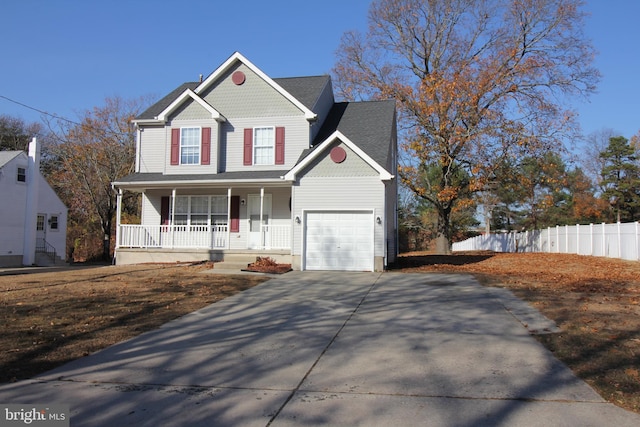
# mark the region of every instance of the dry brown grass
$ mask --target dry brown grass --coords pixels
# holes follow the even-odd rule
[[[412,272],[463,272],[473,274],[485,285],[507,287],[520,297],[526,300],[555,322],[562,329],[562,333],[536,336],[539,340],[578,375],[591,385],[607,400],[625,408],[640,413],[640,262],[562,254],[537,254],[530,253],[502,254],[487,252],[474,252],[443,256],[415,253],[402,256],[398,265],[399,271]]]
[[[3,332],[0,338],[0,383],[27,378],[144,332],[158,327],[164,323],[253,286],[267,279],[263,276],[225,276],[201,273],[211,265],[160,265],[114,266],[72,269],[55,272],[0,276],[0,327]]]

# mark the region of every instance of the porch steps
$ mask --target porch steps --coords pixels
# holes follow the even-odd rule
[[[224,255],[224,259],[222,261],[214,263],[214,270],[225,270],[236,271],[246,269],[248,265],[256,261],[257,257],[258,257],[255,253],[251,254],[243,253],[229,253]]]
[[[260,257],[268,257],[273,258],[276,262],[287,263],[291,263],[291,258],[290,251],[269,251],[267,252],[255,251],[248,252],[224,253],[222,261],[219,261],[214,264],[214,270],[235,271],[246,269],[248,265],[256,261]]]

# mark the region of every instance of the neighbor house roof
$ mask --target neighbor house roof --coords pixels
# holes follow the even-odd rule
[[[18,156],[22,153],[25,153],[22,151],[17,151],[13,150],[11,151],[0,151],[0,168],[2,167]]]

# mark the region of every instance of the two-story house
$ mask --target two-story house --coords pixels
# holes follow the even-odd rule
[[[135,121],[138,130],[135,173],[112,183],[119,192],[134,191],[142,193],[142,217],[139,225],[117,223],[116,262],[120,264],[160,261],[222,260],[231,254],[246,254],[250,257],[269,256],[281,262],[291,263],[294,269],[372,271],[382,269],[397,256],[397,167],[396,114],[395,101],[335,102],[330,76],[319,76],[272,79],[239,53],[235,53],[209,76],[201,81],[183,84],[140,115]]]
[[[41,174],[39,168],[39,147],[35,141],[30,144],[30,154],[23,151],[0,151],[0,219],[0,267],[14,267],[28,265],[46,266],[65,263],[66,251],[67,208]]]

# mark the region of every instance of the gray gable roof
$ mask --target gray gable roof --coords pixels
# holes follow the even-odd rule
[[[387,167],[389,158],[391,141],[395,136],[395,100],[390,100],[379,101],[345,102],[335,103],[313,142],[313,148],[303,153],[300,160],[307,156],[317,146],[337,130],[343,134],[366,153],[382,167]]]
[[[322,76],[296,77],[272,79],[306,107],[312,110],[321,94],[323,89],[331,78],[327,75]],[[199,86],[200,82],[185,82],[139,115],[135,120],[153,120],[184,92],[187,88],[193,90]]]
[[[0,169],[16,157],[20,155],[24,151],[19,151],[14,150],[10,151],[0,151]]]
[[[326,75],[321,76],[296,77],[284,78],[275,78],[274,81],[298,100],[306,107],[313,111],[315,105],[323,90],[330,81],[330,76]]]
[[[150,107],[138,116],[135,120],[153,120],[184,92],[187,88],[193,90],[201,83],[197,82],[186,82],[181,85],[157,102]]]

